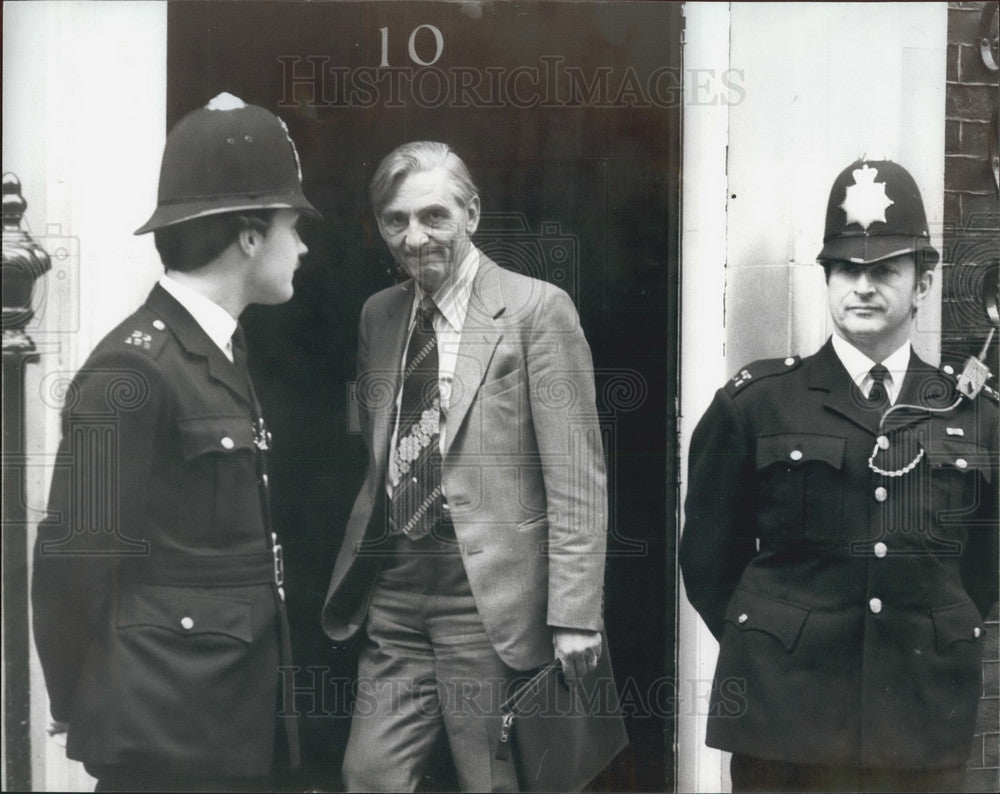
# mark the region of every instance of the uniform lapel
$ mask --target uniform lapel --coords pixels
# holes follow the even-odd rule
[[[925,362],[911,349],[911,353],[907,371],[896,405],[910,405],[936,409],[945,408],[953,403],[958,395],[952,384],[934,367]],[[926,419],[928,415],[926,411],[907,409],[902,409],[893,412],[887,421],[887,428],[898,429]]]
[[[223,353],[184,307],[168,292],[157,283],[147,299],[146,304],[166,325],[187,353],[205,359],[210,377],[221,383],[237,397],[252,406],[252,400],[247,383],[235,366]]]
[[[498,321],[506,308],[499,282],[496,277],[499,267],[483,256],[474,280],[467,314],[463,328],[452,388],[452,398],[446,415],[445,455],[449,452],[482,383],[498,343],[503,335]]]
[[[861,428],[875,434],[882,413],[864,406],[864,398],[834,350],[831,341],[827,340],[826,344],[810,359],[809,388],[827,392],[824,407],[852,422]]]

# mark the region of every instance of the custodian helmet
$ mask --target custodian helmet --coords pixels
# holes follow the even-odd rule
[[[205,106],[186,115],[172,128],[167,137],[160,171],[157,207],[149,220],[134,233],[142,234],[199,217],[231,211],[277,208],[289,208],[313,215],[320,215],[302,193],[299,157],[284,122],[266,109],[245,103],[231,94],[221,93]]]
[[[834,181],[828,202],[823,249],[816,258],[822,263],[836,260],[859,264],[869,264],[902,254],[914,253],[919,269],[931,270],[939,259],[939,254],[931,245],[925,211],[919,190],[912,176],[900,165],[888,160],[869,160],[861,159],[844,169]]]

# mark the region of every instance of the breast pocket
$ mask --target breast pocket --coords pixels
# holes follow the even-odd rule
[[[941,438],[927,444],[925,450],[930,481],[932,521],[939,525],[959,523],[977,510],[989,496],[989,490],[992,474],[988,450],[975,442],[962,439]]]
[[[802,539],[820,542],[834,542],[843,535],[843,460],[846,441],[843,437],[798,433],[761,436],[757,439],[755,463],[759,482],[758,523],[762,539],[773,540]]]
[[[180,419],[178,423],[180,450],[184,460],[183,466],[186,497],[192,504],[197,503],[197,513],[202,523],[206,516],[211,516],[211,524],[217,531],[225,533],[232,530],[241,535],[250,532],[259,538],[260,512],[257,479],[257,448],[254,442],[253,429],[248,416],[212,416]],[[214,537],[213,542],[219,542],[219,537]]]

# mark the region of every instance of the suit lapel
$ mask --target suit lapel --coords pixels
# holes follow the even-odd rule
[[[475,277],[466,318],[463,327],[452,387],[452,392],[446,419],[445,454],[449,451],[465,419],[485,376],[498,343],[503,335],[498,321],[506,307],[497,276],[498,266],[483,255]]]
[[[372,446],[378,466],[383,472],[388,456],[388,450],[395,413],[396,400],[400,387],[402,357],[406,341],[413,296],[413,282],[409,281],[398,287],[398,292],[388,300],[381,316],[375,317],[376,323],[368,348],[370,352],[369,371],[377,377],[388,374],[390,401],[379,404],[372,419]]]
[[[147,299],[146,304],[166,325],[187,353],[205,359],[210,377],[221,383],[246,404],[252,405],[252,400],[246,380],[185,308],[168,292],[157,283]]]

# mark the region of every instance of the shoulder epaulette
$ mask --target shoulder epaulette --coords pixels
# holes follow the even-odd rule
[[[143,351],[155,358],[166,341],[168,336],[165,323],[157,317],[144,317],[138,314],[130,324],[122,326],[121,343]]]
[[[939,370],[953,386],[956,386],[960,378],[960,374],[955,370],[953,366],[946,364]],[[994,388],[988,384],[984,384],[979,394],[985,396],[995,403],[1000,404],[1000,393]]]
[[[725,390],[731,396],[735,395],[752,383],[771,377],[793,371],[801,364],[801,356],[791,356],[784,358],[758,360],[740,369],[726,385]]]

